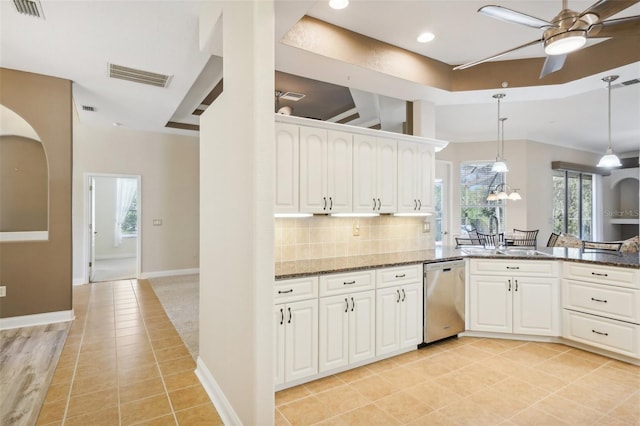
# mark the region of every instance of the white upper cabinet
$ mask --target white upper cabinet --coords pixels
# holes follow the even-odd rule
[[[281,123],[275,123],[276,167],[275,213],[297,213],[299,210],[299,126],[291,124]]]
[[[397,209],[397,144],[395,140],[363,135],[354,135],[353,148],[353,211],[360,213],[394,213]]]
[[[352,208],[352,135],[346,132],[330,131],[323,129],[308,127],[300,127],[300,211],[307,213],[325,213],[350,212]]]
[[[433,202],[434,158],[434,147],[425,144],[400,141],[398,144],[398,202],[397,211],[404,213],[427,213],[433,211]]]

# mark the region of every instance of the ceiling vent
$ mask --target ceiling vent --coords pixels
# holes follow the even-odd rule
[[[83,111],[94,112],[96,111],[96,108],[92,106],[84,105],[82,105],[82,109]]]
[[[612,89],[617,88],[619,88],[636,84],[640,83],[640,78],[634,78],[611,86]]]
[[[109,77],[114,78],[121,79],[137,83],[150,85],[158,87],[166,87],[168,86],[171,76],[131,68],[113,64],[109,64]]]
[[[38,18],[45,19],[44,14],[39,0],[13,0],[14,5],[17,11],[21,14]]]

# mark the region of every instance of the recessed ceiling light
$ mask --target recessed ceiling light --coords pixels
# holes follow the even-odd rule
[[[432,33],[430,32],[426,32],[421,34],[417,37],[417,41],[421,43],[426,43],[432,41],[435,37],[436,36]]]
[[[349,0],[330,0],[329,2],[329,6],[334,9],[338,10],[343,9],[347,7],[349,3]]]

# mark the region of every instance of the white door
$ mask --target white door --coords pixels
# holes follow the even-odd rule
[[[480,331],[512,333],[512,295],[513,285],[510,278],[498,276],[472,276],[470,282],[470,328],[474,331]]]
[[[350,302],[347,295],[339,295],[341,296],[324,297],[319,299],[319,373],[347,365],[349,361],[349,314]]]
[[[513,332],[522,334],[560,336],[560,328],[559,319],[560,315],[559,298],[559,280],[555,278],[531,278],[513,277]]]
[[[376,175],[377,179],[377,191],[378,212],[383,213],[394,213],[397,209],[398,173],[397,169],[398,165],[397,156],[397,142],[394,140],[378,138],[377,159],[377,171]]]
[[[90,221],[88,232],[89,260],[89,272],[86,279],[92,282],[137,278],[140,270],[140,258],[141,236],[140,220],[141,216],[140,177],[127,175],[91,174],[87,175],[88,189],[87,201]]]
[[[377,192],[377,142],[375,137],[362,135],[354,135],[353,148],[353,212],[367,213],[376,212],[378,204],[376,199],[378,195]]]
[[[415,346],[422,342],[423,332],[422,326],[423,312],[423,286],[419,284],[407,285],[401,288],[401,305],[399,321],[400,331],[400,335],[399,348],[405,348]]]
[[[318,300],[314,299],[287,304],[286,321],[285,377],[287,382],[318,374]]]
[[[375,357],[375,290],[351,294],[350,296],[349,325],[349,362],[353,363],[369,359]]]
[[[416,165],[416,152],[414,143],[406,142],[398,142],[398,203],[397,207],[399,212],[416,212],[418,205],[416,195],[416,175],[415,171]]]
[[[376,354],[377,356],[396,351],[399,347],[399,324],[401,295],[399,286],[385,289],[376,290]]]
[[[422,144],[416,144],[416,197],[418,201],[418,210],[422,212],[433,212],[433,192],[434,170],[434,148],[430,146]]]
[[[276,135],[275,139],[276,147],[276,172],[275,213],[297,213],[299,208],[299,133],[298,126],[284,123],[276,123]]]
[[[299,184],[300,204],[300,211],[308,213],[328,213],[329,202],[326,188],[327,180],[327,130],[304,127],[300,127],[300,162],[299,166],[300,180]]]
[[[329,131],[327,137],[327,192],[329,200],[329,213],[335,213],[352,212],[352,159],[353,155],[352,150],[352,134],[344,132]]]

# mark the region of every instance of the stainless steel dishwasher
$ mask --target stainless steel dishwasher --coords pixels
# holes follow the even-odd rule
[[[424,264],[424,325],[423,340],[425,344],[456,335],[465,330],[465,260]]]

